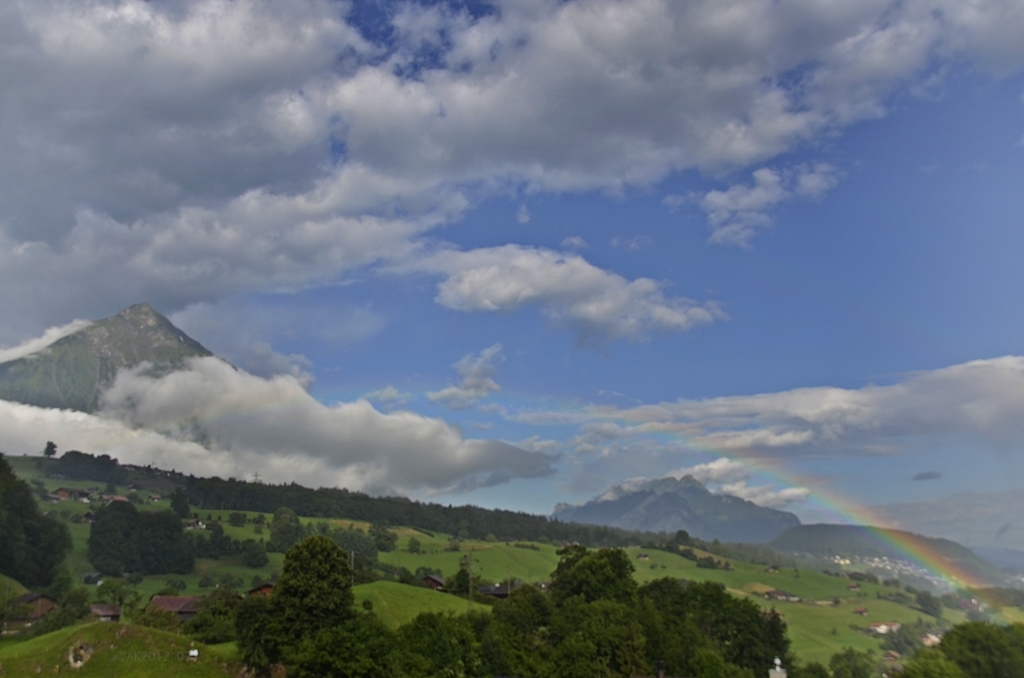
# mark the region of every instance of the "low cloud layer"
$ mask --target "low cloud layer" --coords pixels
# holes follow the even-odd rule
[[[739,454],[864,454],[897,453],[936,436],[970,438],[999,449],[1024,447],[1024,357],[1010,356],[974,361],[936,370],[910,374],[901,382],[886,386],[869,386],[859,389],[818,387],[747,396],[732,396],[698,401],[686,400],[627,408],[593,406],[575,416],[614,420],[633,435],[641,433],[675,433],[699,448],[725,450]]]
[[[272,482],[294,481],[311,486],[337,486],[377,493],[429,493],[457,489],[467,490],[516,478],[541,476],[551,472],[552,457],[500,441],[465,439],[459,430],[442,421],[407,412],[381,413],[364,400],[327,406],[311,398],[296,378],[285,374],[267,380],[242,372],[215,358],[194,359],[188,369],[156,379],[142,375],[144,368],[121,372],[104,397],[102,410],[95,416],[74,412],[42,409],[0,401],[0,430],[4,431],[3,451],[16,454],[37,453],[48,439],[65,449],[75,448],[94,453],[109,453],[127,463],[149,463],[199,474],[250,478],[256,473]]]
[[[0,363],[19,359],[42,350],[59,340],[89,325],[91,321],[81,320],[76,320],[63,326],[47,328],[41,337],[30,339],[10,348],[0,348]]]

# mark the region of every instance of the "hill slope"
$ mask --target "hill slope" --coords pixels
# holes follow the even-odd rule
[[[624,529],[673,532],[683,530],[700,539],[755,543],[767,542],[785,530],[800,524],[798,518],[791,513],[763,507],[731,495],[714,494],[692,476],[685,476],[681,479],[665,478],[649,481],[629,489],[620,486],[581,506],[557,505],[553,516],[559,520],[612,526]]]
[[[928,564],[939,568],[960,570],[982,581],[999,582],[1006,578],[995,566],[979,557],[969,549],[955,542],[940,538],[933,538],[899,530],[880,528],[868,528],[853,525],[811,524],[791,528],[771,541],[769,545],[780,551],[795,553],[804,553],[822,557],[838,556],[849,557],[886,557],[892,559],[907,560],[908,556],[902,545],[914,552],[932,554],[934,562]]]
[[[0,364],[0,399],[49,408],[58,408],[92,412],[97,409],[101,393],[113,380],[119,370],[134,367],[145,361],[152,364],[151,373],[158,375],[179,369],[187,358],[214,355],[173,325],[169,320],[143,302],[125,309],[112,317],[96,321],[33,354]]]

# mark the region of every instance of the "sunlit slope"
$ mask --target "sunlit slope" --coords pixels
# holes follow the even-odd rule
[[[91,412],[97,409],[101,393],[112,381],[120,369],[134,367],[144,362],[150,362],[152,374],[162,374],[181,368],[187,358],[213,355],[208,350],[177,328],[165,317],[144,303],[132,306],[111,317],[91,323],[34,354],[0,364],[0,399],[24,403],[41,407],[69,409]]]
[[[395,628],[410,621],[420,614],[428,612],[461,614],[471,611],[490,612],[490,607],[455,596],[424,588],[409,586],[393,582],[379,581],[368,584],[356,586],[353,590],[355,596],[357,609],[361,609],[364,601],[369,600],[373,605],[373,611],[388,627]]]

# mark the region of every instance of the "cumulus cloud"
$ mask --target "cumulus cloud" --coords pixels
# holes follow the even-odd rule
[[[576,333],[580,343],[593,343],[618,338],[641,340],[656,332],[681,331],[712,322],[723,315],[714,303],[701,304],[687,298],[667,296],[658,283],[648,278],[640,278],[630,281],[616,274],[594,266],[578,255],[554,252],[546,249],[509,245],[461,252],[452,250],[439,252],[417,264],[421,269],[446,274],[447,278],[439,284],[437,301],[445,307],[461,311],[513,311],[528,305],[537,305],[555,323],[565,325]]]
[[[516,218],[517,222],[521,224],[525,224],[529,223],[532,217],[531,213],[525,205],[520,205],[518,209],[516,214]]]
[[[0,403],[11,433],[6,444],[11,452],[22,451],[15,441],[35,439],[40,429],[86,451],[123,454],[122,461],[157,464],[196,472],[247,477],[256,472],[271,481],[295,481],[315,486],[341,486],[356,490],[409,493],[464,489],[550,473],[551,457],[501,441],[468,439],[447,423],[410,412],[380,413],[366,399],[326,406],[312,398],[295,377],[283,374],[266,380],[235,369],[217,358],[192,359],[189,369],[154,378],[144,375],[145,367],[121,372],[103,398],[103,406],[97,417]],[[134,450],[135,439],[144,443]],[[48,421],[54,428],[40,427]]]
[[[689,467],[683,467],[670,472],[667,476],[679,479],[688,475],[705,484],[735,483],[739,481],[747,480],[752,477],[752,473],[746,465],[737,460],[732,460],[725,457],[721,457],[713,461]]]
[[[555,191],[648,187],[673,172],[691,168],[713,171],[761,165],[783,152],[866,118],[882,115],[891,92],[936,78],[943,64],[969,62],[1000,75],[1024,64],[1024,20],[1010,2],[922,0],[845,3],[811,0],[781,11],[769,0],[498,2],[497,11],[474,17],[458,7],[402,5],[379,43],[366,40],[343,4],[322,0],[151,3],[138,0],[44,1],[5,3],[0,10],[0,105],[0,289],[3,341],[13,341],[75,315],[101,316],[142,296],[168,310],[252,290],[294,289],[334,280],[341,272],[408,255],[425,232],[459,216],[476,196],[504,190]],[[769,178],[709,201],[714,241],[741,244],[765,224],[765,214],[782,199]],[[828,178],[812,173],[782,184],[793,195],[820,195]]]
[[[754,235],[772,224],[770,210],[778,204],[795,196],[810,198],[819,198],[838,183],[838,170],[831,165],[820,163],[812,167],[803,164],[786,172],[765,168],[753,171],[753,185],[736,184],[725,190],[711,190],[698,198],[699,208],[706,213],[711,231],[710,241],[717,244],[747,246]],[[671,206],[677,204],[666,198],[665,202]]]
[[[495,344],[476,354],[468,354],[453,365],[462,379],[458,386],[450,386],[438,391],[426,393],[429,400],[442,403],[451,409],[462,409],[471,405],[501,388],[492,378],[495,372],[495,363],[504,361],[501,344]]]
[[[720,493],[735,496],[752,502],[763,507],[781,509],[792,503],[800,503],[805,502],[810,494],[810,489],[801,487],[790,487],[777,490],[768,485],[748,486],[744,480],[738,482],[724,485],[719,489]]]
[[[571,236],[563,239],[560,245],[564,248],[577,249],[584,249],[588,247],[586,241],[580,236]]]
[[[39,352],[62,338],[74,333],[90,324],[90,321],[82,320],[75,320],[63,326],[49,328],[45,330],[41,337],[31,339],[9,348],[0,348],[0,363],[11,361]]]

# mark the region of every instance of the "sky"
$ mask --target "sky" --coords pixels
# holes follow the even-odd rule
[[[2,404],[0,449],[29,454],[56,436],[59,445],[197,472],[329,486],[548,514],[557,502],[582,503],[625,481],[691,473],[714,489],[794,512],[806,521],[871,519],[985,545],[1024,547],[1024,523],[1007,500],[1024,487],[1024,266],[1024,7],[1017,1],[607,0],[424,3],[363,0],[76,2],[33,0],[0,7],[0,360],[27,353],[91,320],[144,300],[244,373],[207,361],[158,381],[138,371],[121,374],[96,416]]]

